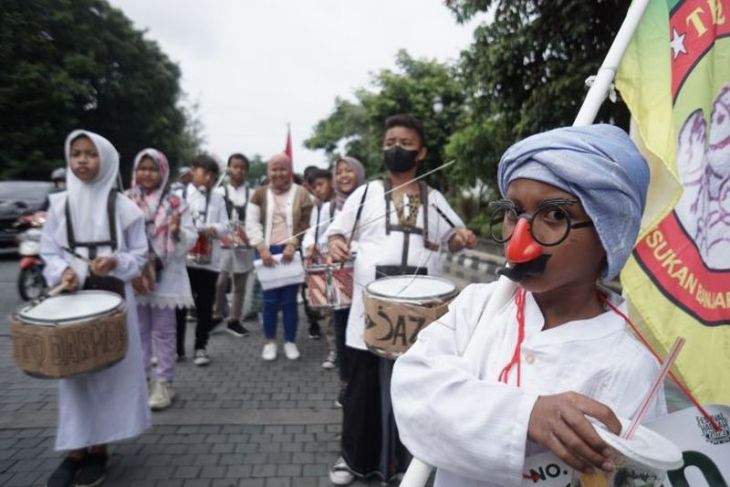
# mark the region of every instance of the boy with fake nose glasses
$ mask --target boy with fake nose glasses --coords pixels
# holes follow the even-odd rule
[[[613,470],[609,448],[586,418],[590,415],[616,434],[621,429],[616,415],[628,418],[635,414],[658,371],[658,364],[647,350],[630,335],[618,310],[627,308],[621,297],[598,288],[597,281],[616,277],[631,253],[639,228],[649,180],[647,164],[625,132],[608,124],[557,129],[527,138],[508,149],[499,164],[498,183],[504,199],[493,203],[493,237],[506,245],[507,268],[502,273],[519,284],[513,297],[490,317],[483,316],[485,305],[495,294],[496,283],[470,285],[449,305],[449,312],[422,332],[413,347],[396,363],[392,384],[393,405],[402,440],[414,456],[437,467],[436,486],[520,485],[525,457],[548,449],[578,471]],[[664,396],[661,390],[646,419],[667,413]]]

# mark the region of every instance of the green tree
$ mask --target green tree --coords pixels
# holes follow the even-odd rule
[[[446,2],[459,22],[465,22],[480,13],[488,12],[493,19],[475,28],[473,44],[462,55],[459,65],[467,92],[468,109],[458,131],[452,136],[446,150],[446,157],[457,157],[466,162],[459,167],[466,172],[461,178],[478,177],[494,190],[497,163],[504,150],[514,142],[537,132],[572,124],[587,91],[585,79],[596,73],[612,42],[628,8],[630,0],[585,1],[581,0],[453,0]],[[628,128],[628,111],[623,103],[606,103],[598,114],[597,121],[609,121]]]
[[[346,154],[356,157],[365,164],[368,174],[372,176],[382,171],[382,150],[383,124],[387,117],[400,113],[409,113],[419,118],[423,124],[429,153],[422,166],[424,171],[437,167],[445,162],[444,149],[452,132],[456,130],[464,108],[464,89],[459,77],[452,67],[434,60],[413,58],[406,51],[400,50],[396,57],[396,70],[382,70],[372,77],[372,89],[360,88],[355,91],[355,102],[336,97],[334,111],[326,118],[318,122],[311,137],[305,141],[305,146],[311,149],[323,149],[333,161],[342,147]],[[438,173],[429,182],[442,189],[449,189],[449,180]]]
[[[173,164],[187,159],[197,150],[200,140],[200,130],[190,111],[183,108],[179,68],[163,53],[155,42],[145,39],[142,32],[135,29],[122,12],[109,6],[104,0],[13,0],[4,2],[0,14],[0,64],[4,67],[0,72],[0,177],[48,178],[49,169],[63,164],[63,143],[66,135],[74,128],[84,128],[98,132],[110,139],[121,155],[123,176],[128,179],[133,156],[143,147],[154,146],[166,153]]]
[[[256,187],[263,180],[266,175],[266,163],[260,154],[256,154],[250,158],[250,166],[247,179],[248,182],[251,187]]]

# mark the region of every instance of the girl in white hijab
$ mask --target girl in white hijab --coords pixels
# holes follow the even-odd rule
[[[136,307],[130,281],[138,275],[147,258],[147,247],[143,214],[135,204],[114,189],[119,167],[119,156],[112,144],[100,135],[77,129],[66,138],[65,148],[68,191],[51,195],[50,206],[41,241],[41,255],[45,263],[44,276],[51,287],[63,282],[71,292],[84,288],[112,290],[124,295],[127,303],[128,352],[123,360],[106,369],[59,380],[58,425],[55,449],[68,451],[67,456],[48,481],[47,487],[97,485],[104,480],[108,456],[106,444],[140,435],[151,426]],[[113,200],[113,222],[109,221],[109,206]]]

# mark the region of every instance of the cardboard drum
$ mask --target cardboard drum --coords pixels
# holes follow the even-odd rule
[[[127,351],[128,341],[126,323],[126,304],[118,294],[105,291],[80,291],[75,293],[50,297],[37,304],[32,303],[21,308],[12,317],[10,330],[13,344],[13,358],[17,367],[32,376],[44,378],[62,378],[106,368],[123,359]]]
[[[395,359],[404,353],[416,340],[418,334],[422,329],[436,320],[448,311],[448,304],[458,293],[456,286],[446,279],[419,275],[406,275],[381,278],[369,284],[363,294],[366,319],[363,339],[371,352],[386,358]]]

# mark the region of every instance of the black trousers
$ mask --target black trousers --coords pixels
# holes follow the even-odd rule
[[[396,475],[404,473],[412,457],[405,447],[400,441],[393,413],[390,396],[390,381],[394,361],[378,357],[370,352],[351,348],[349,378],[343,403],[342,456],[352,471],[360,477],[376,476],[387,482],[393,479]]]
[[[185,356],[185,343],[186,325],[186,321],[188,309],[186,308],[176,308],[176,324],[177,330],[176,334],[177,342],[177,356]]]
[[[346,331],[350,308],[334,310],[333,324],[335,333],[335,341],[339,376],[341,381],[346,383],[349,377],[350,357],[350,352],[352,349],[346,346]]]
[[[210,270],[197,268],[188,267],[187,269],[196,308],[197,321],[195,333],[195,350],[206,348],[212,326],[212,313],[215,296],[218,273]]]

